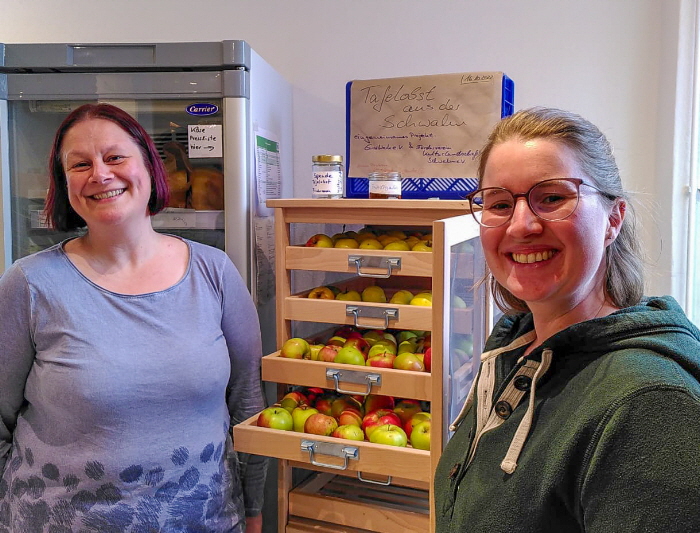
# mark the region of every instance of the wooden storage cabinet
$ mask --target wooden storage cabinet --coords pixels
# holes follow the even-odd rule
[[[455,290],[472,291],[477,274],[472,271],[483,261],[475,260],[467,244],[478,236],[478,228],[468,211],[468,202],[452,200],[324,200],[294,199],[268,201],[268,206],[275,209],[277,348],[293,335],[294,322],[347,324],[370,328],[431,330],[433,356],[432,373],[367,367],[281,358],[278,351],[263,357],[262,380],[284,385],[318,387],[356,394],[378,394],[429,401],[432,415],[431,452],[258,427],[256,415],[233,428],[236,450],[279,459],[278,501],[278,532],[283,533],[321,531],[339,533],[433,531],[431,478],[448,435],[448,422],[467,393],[478,364],[478,352],[467,349],[455,351],[458,335],[473,337],[472,346],[482,346],[489,320],[485,298],[481,293],[474,294],[463,307],[452,309]],[[291,242],[292,225],[318,223],[401,228],[432,228],[434,252],[418,252],[304,247],[301,242]],[[292,290],[292,272],[305,270],[348,274],[343,284],[358,290],[375,283],[386,289],[388,297],[397,288],[432,289],[433,307],[312,299],[305,297],[313,286],[295,294]],[[292,467],[318,472],[297,486],[292,483]],[[400,266],[387,266],[387,257]],[[462,269],[469,273],[464,280],[459,276]],[[351,306],[362,306],[360,312],[351,310]]]

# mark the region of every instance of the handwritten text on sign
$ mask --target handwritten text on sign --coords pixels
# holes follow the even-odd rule
[[[191,158],[223,157],[222,144],[222,125],[188,125],[188,151],[190,159]]]
[[[492,128],[501,119],[502,87],[503,74],[499,72],[480,72],[369,80],[356,80],[350,83],[350,153],[348,177],[365,177],[372,171],[391,170],[400,171],[403,177],[455,178],[464,177],[475,177],[480,152]]]

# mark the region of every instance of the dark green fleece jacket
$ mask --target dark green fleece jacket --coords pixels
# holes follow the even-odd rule
[[[623,309],[609,316],[577,324],[557,333],[524,358],[524,349],[533,337],[532,315],[505,316],[499,321],[486,345],[477,382],[439,462],[434,480],[437,532],[514,533],[553,533],[700,532],[700,333],[671,297],[648,299],[638,306]]]

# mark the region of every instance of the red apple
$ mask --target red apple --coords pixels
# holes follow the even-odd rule
[[[337,345],[330,344],[324,346],[319,352],[320,361],[327,362],[334,362],[335,358],[337,354],[341,348]]]
[[[314,406],[319,412],[327,415],[331,415],[332,411],[332,401],[336,398],[332,395],[327,394],[316,399]]]
[[[382,368],[393,368],[394,362],[396,355],[389,353],[380,353],[367,358],[366,365],[367,366],[377,367]]]
[[[361,426],[368,438],[375,429],[380,426],[390,424],[401,426],[401,421],[399,416],[389,409],[378,409],[371,412],[364,416]]]
[[[380,444],[405,447],[408,443],[408,439],[403,429],[396,425],[388,424],[378,426],[369,437],[370,442]]]
[[[414,448],[424,450],[430,450],[430,441],[431,423],[430,419],[425,421],[421,422],[415,426],[410,434],[410,443]]]
[[[344,409],[338,417],[338,421],[339,425],[355,425],[360,427],[362,423],[362,417],[360,413],[355,409]]]
[[[259,415],[257,421],[257,426],[280,430],[291,431],[293,428],[293,422],[292,415],[285,409],[282,407],[274,406],[264,409]]]
[[[344,347],[354,347],[363,354],[365,360],[370,349],[370,343],[360,336],[361,337],[351,337],[347,339],[343,346]]]
[[[401,420],[401,426],[405,425],[406,422],[410,420],[412,416],[421,411],[422,411],[420,402],[418,400],[410,399],[402,399],[401,401],[397,402],[394,409],[394,413],[398,415]]]
[[[332,437],[341,438],[352,440],[363,441],[365,437],[363,431],[359,426],[351,425],[341,425],[335,429],[331,435]]]
[[[297,432],[303,432],[304,430],[306,420],[311,416],[319,412],[314,408],[307,405],[303,405],[295,408],[292,412],[293,426],[293,430]]]
[[[304,427],[304,432],[324,436],[330,436],[338,426],[338,422],[334,417],[320,413],[314,413],[306,421]]]
[[[280,356],[283,357],[296,359],[300,359],[304,358],[310,354],[310,350],[308,342],[304,339],[300,338],[291,338],[285,341],[280,351]]]
[[[431,413],[427,412],[420,411],[412,416],[403,426],[403,428],[407,435],[410,436],[412,431],[416,425],[427,420],[431,420]]]
[[[423,361],[425,369],[425,371],[430,372],[431,372],[432,353],[432,349],[433,348],[429,347],[425,350]]]
[[[344,395],[336,399],[332,402],[331,411],[331,415],[338,418],[342,412],[348,409],[354,409],[362,415],[363,411],[362,405],[359,401],[352,397],[348,395]]]
[[[352,326],[348,325],[345,325],[340,327],[333,332],[333,336],[336,336],[341,337],[347,340],[350,336],[352,334],[356,331]]]
[[[338,336],[344,337],[348,340],[355,338],[357,338],[364,339],[362,335],[359,331],[355,330],[351,330],[351,331],[346,334],[348,335],[340,335]]]
[[[310,403],[309,399],[302,393],[298,391],[291,391],[283,396],[282,400],[280,401],[280,405],[286,409],[291,413],[295,408],[301,405],[309,405]]]
[[[365,399],[364,404],[365,412],[369,413],[375,410],[381,408],[394,410],[393,409],[395,406],[395,402],[394,397],[386,395],[369,394]]]
[[[325,390],[319,387],[307,387],[305,390],[306,397],[308,398],[308,404],[313,405],[318,398],[326,394]]]

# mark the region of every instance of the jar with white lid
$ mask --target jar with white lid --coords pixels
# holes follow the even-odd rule
[[[402,195],[401,183],[402,177],[400,172],[371,172],[369,175],[369,199],[401,199]]]
[[[314,155],[312,158],[312,198],[342,198],[344,193],[344,184],[343,157],[340,155]]]

